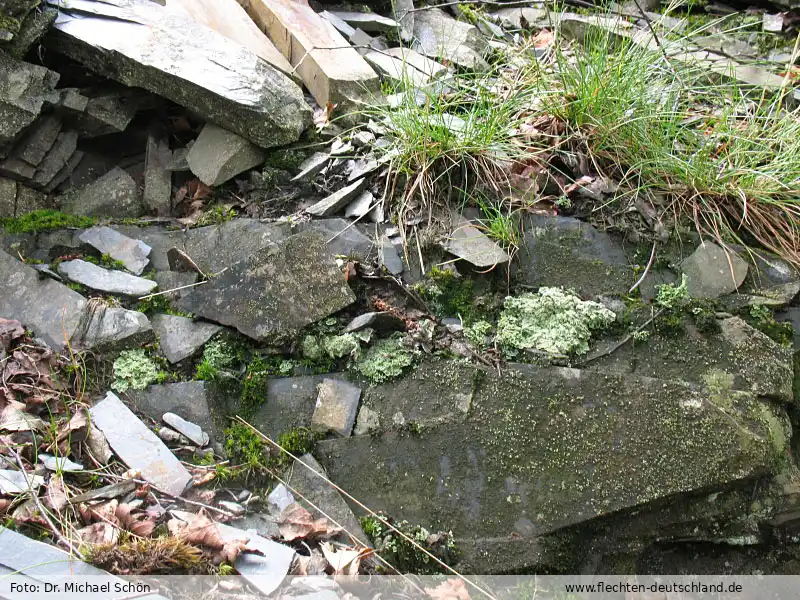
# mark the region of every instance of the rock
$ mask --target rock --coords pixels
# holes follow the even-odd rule
[[[59,262],[58,269],[59,274],[73,281],[99,291],[114,294],[120,294],[135,297],[147,295],[155,289],[157,285],[155,281],[145,279],[119,271],[105,269],[94,264],[81,260]]]
[[[452,217],[454,227],[444,246],[447,251],[477,267],[492,267],[502,263],[507,263],[510,259],[507,253],[495,242],[489,238],[462,216],[454,213]]]
[[[44,484],[44,478],[38,475],[31,473],[23,473],[18,470],[0,469],[0,493],[8,495],[12,495],[21,494],[37,490],[40,486]]]
[[[255,252],[248,258],[236,263],[205,285],[193,288],[178,301],[178,305],[184,310],[222,324],[234,327],[255,340],[264,340],[292,333],[351,304],[355,297],[320,236],[307,232],[295,235],[282,242],[271,244]]]
[[[361,178],[373,172],[380,166],[379,162],[370,156],[368,156],[362,159],[357,159],[352,161],[348,161],[348,167],[351,167],[347,181],[349,183]]]
[[[419,88],[423,87],[429,83],[431,79],[430,75],[418,69],[410,63],[381,51],[369,50],[364,55],[364,59],[379,73],[385,78],[388,78],[396,82],[405,83],[412,87]]]
[[[52,278],[57,281],[63,282],[63,278],[60,277],[56,272],[52,271],[48,265],[44,264],[33,264],[30,266],[40,273]]]
[[[210,338],[222,329],[220,326],[209,323],[196,322],[189,318],[171,315],[157,314],[150,319],[159,343],[160,349],[169,362],[174,364],[193,356],[201,349]]]
[[[360,260],[367,260],[373,252],[374,245],[371,239],[363,233],[348,220],[339,218],[333,218],[308,221],[298,225],[298,231],[315,231],[322,235],[326,241],[327,248],[334,256],[351,257],[356,257]]]
[[[488,44],[475,27],[466,23],[457,21],[438,8],[417,12],[414,17],[414,27],[413,32],[416,39],[412,45],[413,49],[422,54],[434,58],[443,57],[457,65],[468,69],[483,70],[489,68],[483,56],[488,51]]]
[[[64,131],[58,134],[56,141],[39,165],[30,183],[33,187],[37,187],[41,188],[50,187],[51,182],[56,179],[62,169],[71,164],[71,160],[76,153],[77,149],[78,135],[76,131]]]
[[[324,433],[333,432],[345,437],[350,435],[355,421],[361,392],[360,388],[343,381],[331,379],[325,379],[319,386],[319,393],[311,423],[312,430]]]
[[[111,447],[117,455],[128,467],[139,471],[142,478],[151,483],[157,488],[173,495],[180,496],[191,481],[191,475],[155,434],[147,427],[112,393],[108,392],[103,400],[94,405],[89,411],[95,426],[102,431]]]
[[[85,109],[79,116],[76,123],[82,137],[92,138],[125,131],[135,116],[140,106],[148,102],[147,93],[141,90],[124,88],[118,90],[112,89],[93,96],[87,99]]]
[[[305,454],[299,459],[309,467],[296,463],[293,467],[284,477],[288,486],[300,496],[299,503],[312,513],[315,519],[326,516],[342,527],[345,533],[338,535],[341,540],[349,539],[348,533],[357,539],[361,545],[370,547],[369,540],[362,531],[359,521],[340,494],[325,480],[311,471],[308,467],[325,476],[325,470],[311,454]]]
[[[308,181],[313,179],[324,170],[330,158],[330,154],[328,153],[318,152],[313,154],[301,163],[299,167],[299,173],[292,178],[292,182]]]
[[[143,390],[128,390],[125,397],[137,411],[157,421],[161,421],[163,413],[172,413],[198,426],[214,440],[222,430],[216,426],[212,409],[215,402],[215,397],[211,385],[203,381],[188,381],[169,384],[151,385]]]
[[[283,433],[299,428],[309,428],[318,393],[318,386],[326,376],[306,376],[279,378],[270,378],[266,384],[263,395],[267,400],[259,406],[252,420],[252,424],[265,434],[274,439]],[[236,406],[231,404],[225,408],[235,410]],[[328,373],[329,378],[337,375]]]
[[[227,511],[235,516],[240,516],[244,514],[246,510],[242,505],[235,502],[222,500],[217,503],[221,508]]]
[[[45,101],[55,101],[57,94],[53,90],[59,78],[58,74],[45,68],[16,60],[5,54],[0,52],[0,156],[3,146],[14,141],[20,133],[34,121],[39,114]]]
[[[272,510],[277,514],[281,513],[286,507],[294,503],[295,503],[295,498],[285,485],[281,483],[276,486],[268,496],[268,502]]]
[[[20,183],[17,187],[16,210],[16,216],[19,217],[31,212],[51,207],[48,197],[44,192],[30,188]]]
[[[59,112],[65,112],[73,116],[79,116],[88,108],[89,98],[80,93],[80,90],[76,88],[62,88],[58,90],[59,94],[57,105]]]
[[[429,530],[452,530],[456,538],[532,539],[607,515],[665,500],[672,503],[678,495],[694,491],[717,490],[748,478],[770,473],[786,450],[788,426],[783,411],[744,392],[731,392],[722,398],[703,388],[674,382],[565,369],[516,365],[507,367],[500,377],[490,370],[481,370],[471,409],[458,418],[432,423],[415,436],[403,431],[320,441],[316,448],[331,480],[371,508],[414,523],[425,523]],[[438,363],[438,374],[452,380],[458,375],[453,363]],[[417,407],[430,398],[426,390],[416,390],[406,402]],[[383,405],[379,412],[391,414],[391,407]],[[536,557],[530,556],[521,562],[531,565]]]
[[[350,25],[330,11],[325,10],[319,13],[321,17],[322,17],[332,25],[339,33],[348,38],[354,34],[355,28]]]
[[[414,5],[413,0],[396,0],[393,4],[394,14],[395,18],[399,24],[400,28],[400,37],[402,41],[409,42],[413,39],[414,23]]]
[[[425,75],[430,79],[440,76],[448,71],[447,67],[439,63],[408,48],[400,47],[396,47],[386,50],[388,54],[402,61]]]
[[[25,181],[30,182],[36,174],[36,168],[21,160],[11,156],[4,160],[0,164],[0,175],[11,177]]]
[[[351,332],[359,331],[366,328],[371,328],[381,332],[396,331],[405,331],[405,323],[401,318],[389,312],[385,311],[383,312],[375,312],[365,313],[358,316],[351,320],[344,330],[346,333]]]
[[[148,256],[151,251],[151,247],[141,241],[130,238],[108,227],[103,226],[88,229],[80,234],[79,240],[91,246],[101,253],[121,262],[130,271],[136,275],[140,275],[149,262]]]
[[[162,415],[162,420],[176,431],[197,445],[201,447],[208,445],[209,441],[209,436],[196,424],[186,420],[174,413],[167,412]]]
[[[0,218],[14,218],[16,213],[17,182],[11,179],[4,178],[0,177]]]
[[[764,13],[762,16],[762,30],[766,32],[779,33],[782,31],[784,23],[784,18],[783,14],[772,14]]]
[[[324,199],[307,208],[305,211],[314,216],[321,217],[329,216],[335,214],[345,206],[359,193],[367,186],[367,179],[361,179],[335,192]]]
[[[390,273],[394,275],[400,275],[404,269],[404,264],[395,246],[388,237],[384,235],[380,242],[378,249],[379,251],[379,260],[382,266]]]
[[[79,472],[84,470],[84,466],[70,460],[66,457],[59,457],[43,453],[38,456],[40,462],[44,465],[47,470],[55,472],[67,472],[65,473]]]
[[[354,217],[359,218],[364,216],[370,212],[375,199],[372,193],[368,191],[364,191],[348,205],[345,211],[345,215],[348,219]]]
[[[377,413],[376,413],[366,406],[362,406],[359,410],[355,427],[353,431],[353,435],[366,435],[380,430],[380,419]]]
[[[348,38],[350,42],[360,55],[364,56],[369,52],[374,39],[374,38],[362,30],[360,29],[356,29]]]
[[[369,12],[360,12],[330,11],[331,14],[345,22],[352,27],[361,29],[366,32],[389,32],[394,30],[399,27],[398,23],[392,19]]]
[[[113,351],[142,345],[154,341],[154,334],[151,324],[144,314],[136,311],[102,305],[87,306],[87,315],[82,321],[73,338],[74,344],[103,351]]]
[[[99,217],[131,218],[138,217],[145,213],[139,197],[137,184],[129,174],[120,167],[116,167],[97,180],[78,190],[72,190],[56,199],[61,211],[71,214]]]
[[[171,212],[172,190],[171,180],[172,170],[169,166],[173,159],[173,154],[170,150],[167,135],[163,132],[149,131],[146,150],[144,179],[143,204],[149,211],[159,216],[169,216]]]
[[[25,134],[24,138],[15,146],[13,155],[19,159],[34,167],[38,166],[55,144],[62,127],[61,118],[51,114],[38,118]]]
[[[168,427],[162,427],[158,430],[157,434],[160,439],[166,443],[171,444],[176,444],[181,443],[184,441],[189,442],[189,440],[185,438],[178,432]]]
[[[104,435],[94,424],[90,423],[89,425],[86,443],[88,449],[95,458],[102,464],[108,464],[113,457],[113,453]]]
[[[69,499],[70,505],[97,499],[111,499],[126,495],[132,492],[136,489],[137,485],[134,481],[128,480],[123,480],[116,483],[90,490],[86,492],[73,496]]]
[[[260,164],[264,161],[264,153],[260,148],[241,136],[211,124],[206,124],[187,155],[187,162],[192,172],[205,184],[211,186],[217,186],[237,175]]]
[[[245,137],[261,147],[279,146],[295,141],[311,121],[311,112],[300,89],[291,79],[247,48],[192,20],[189,16],[144,0],[123,0],[115,5],[94,3],[90,5],[95,14],[79,11],[75,0],[69,10],[63,6],[53,39],[53,47],[98,73],[132,87],[141,87],[184,106],[208,121]]]
[[[164,292],[169,292],[163,294],[171,302],[175,302],[186,290],[191,289],[185,287],[197,282],[198,274],[194,272],[157,271],[155,275],[155,280],[158,285],[158,289]],[[177,291],[170,291],[178,288],[184,288]]]
[[[748,264],[737,254],[732,250],[726,251],[715,243],[706,240],[696,249],[694,253],[682,262],[681,269],[687,280],[687,287],[689,295],[694,298],[703,298],[714,299],[726,294],[733,292],[743,283],[748,273]]]

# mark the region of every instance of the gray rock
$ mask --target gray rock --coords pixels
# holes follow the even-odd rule
[[[17,182],[11,179],[0,177],[0,218],[14,218],[16,213]]]
[[[370,50],[374,38],[361,29],[355,29],[348,39],[360,55],[365,56]]]
[[[141,274],[149,262],[148,256],[153,249],[142,241],[130,238],[108,227],[102,226],[88,229],[79,235],[79,240],[92,246],[102,254],[106,254],[117,260],[121,261],[127,269],[136,275]]]
[[[260,148],[241,136],[211,124],[206,124],[187,155],[187,162],[192,172],[206,185],[215,186],[222,184],[242,172],[258,165],[264,161],[264,153]]]
[[[330,11],[331,14],[345,22],[352,27],[361,29],[366,32],[376,32],[376,33],[393,31],[400,26],[395,20],[369,12]]]
[[[162,420],[173,429],[197,445],[201,447],[208,445],[209,441],[209,435],[203,431],[201,427],[196,424],[186,420],[174,413],[167,412],[162,415]]]
[[[350,25],[330,11],[325,10],[320,13],[320,16],[330,23],[333,27],[345,37],[348,38],[354,34],[355,28]]]
[[[369,327],[379,331],[405,331],[405,324],[401,318],[389,312],[373,312],[361,314],[353,319],[345,328],[345,332],[355,332]]]
[[[412,46],[414,50],[432,58],[442,57],[464,68],[476,70],[483,70],[489,68],[484,58],[488,48],[488,44],[475,27],[467,23],[457,21],[438,8],[417,12],[414,17],[414,32],[415,40]]]
[[[507,263],[510,259],[509,255],[495,242],[489,238],[462,216],[454,213],[452,217],[453,221],[453,228],[452,232],[444,245],[446,250],[452,254],[478,267],[490,267],[503,263]]]
[[[268,502],[272,510],[277,514],[283,511],[288,506],[296,502],[295,498],[285,485],[281,483],[276,486],[268,496]]]
[[[683,261],[681,265],[682,273],[686,275],[688,292],[691,297],[714,299],[726,294],[733,292],[743,283],[748,273],[748,264],[733,250],[725,250],[713,242],[706,241],[696,248],[694,253]]]
[[[16,208],[16,216],[19,217],[31,212],[52,207],[45,192],[33,189],[20,183],[17,187]]]
[[[75,150],[72,154],[66,161],[63,166],[49,182],[40,188],[45,192],[50,193],[68,179],[81,163],[85,155],[83,151],[79,150]]]
[[[276,517],[269,513],[254,513],[250,512],[245,514],[242,518],[235,521],[236,525],[240,528],[249,532],[252,531],[263,537],[268,539],[273,538],[280,538],[280,530]]]
[[[316,176],[324,170],[330,158],[330,153],[317,152],[312,155],[302,162],[299,167],[299,173],[292,178],[292,182],[306,181],[314,179]]]
[[[36,168],[15,157],[11,156],[0,162],[0,175],[11,177],[29,182],[35,176]]]
[[[306,212],[314,216],[321,217],[329,216],[335,214],[344,207],[359,193],[367,186],[367,179],[361,179],[341,189],[306,209]]]
[[[62,123],[60,118],[54,115],[49,115],[38,118],[26,133],[22,141],[16,145],[13,154],[15,157],[35,167],[41,163],[50,150],[55,144],[62,127]]]
[[[58,269],[59,274],[73,281],[99,291],[115,294],[120,294],[135,297],[146,295],[153,291],[157,286],[156,282],[119,271],[105,269],[94,264],[81,260],[59,262]]]
[[[380,422],[380,418],[378,414],[366,406],[362,406],[358,412],[356,423],[353,432],[354,435],[366,435],[376,431],[379,431],[381,426]]]
[[[242,505],[232,501],[228,501],[222,500],[217,503],[219,507],[227,511],[235,516],[240,516],[244,514],[246,510]]]
[[[72,190],[56,199],[57,203],[62,211],[71,214],[100,217],[113,217],[117,218],[138,217],[145,213],[139,195],[138,187],[131,176],[121,168],[116,167],[97,180],[78,190]]]
[[[37,490],[40,486],[44,484],[44,477],[30,473],[23,473],[17,470],[4,469],[0,469],[0,493],[10,495],[15,495]]]
[[[191,288],[184,287],[197,282],[198,274],[194,272],[157,271],[155,275],[155,280],[158,285],[158,289],[167,293],[163,294],[172,302],[176,301],[181,296],[183,292]],[[185,288],[177,291],[167,292],[178,288]]]
[[[371,239],[364,234],[348,220],[339,218],[314,220],[299,224],[297,229],[301,232],[306,231],[315,231],[322,235],[330,252],[335,256],[356,257],[361,260],[366,260],[373,253],[374,245]]]
[[[192,20],[189,16],[144,0],[122,0],[114,4],[90,4],[95,14],[79,10],[76,0],[68,8],[63,6],[51,43],[61,52],[98,73],[132,87],[141,87],[184,106],[205,119],[238,134],[263,147],[279,146],[295,141],[311,121],[312,111],[305,101],[301,90],[291,79],[247,48]]]
[[[404,269],[404,263],[398,252],[396,247],[387,236],[384,235],[380,242],[379,249],[379,261],[388,272],[394,275],[400,275]]]
[[[79,326],[76,330],[73,339],[74,343],[87,348],[92,348],[103,351],[119,350],[142,345],[154,341],[155,337],[151,324],[144,314],[136,311],[107,306],[103,304],[89,304]]]
[[[414,5],[413,0],[397,0],[393,3],[394,15],[400,26],[400,39],[406,42],[410,42],[413,38],[414,24]]]
[[[106,91],[87,99],[86,106],[83,112],[77,120],[76,126],[80,129],[81,136],[91,138],[125,131],[129,123],[133,120],[141,103],[141,97],[145,92],[140,90],[125,89]]]
[[[269,378],[262,395],[267,399],[257,410],[253,418],[252,422],[260,431],[274,439],[281,434],[300,427],[309,428],[318,395],[317,387],[325,377],[320,375],[280,378]],[[237,407],[232,404],[225,408],[234,411]]]
[[[157,488],[174,495],[181,495],[191,480],[191,475],[155,434],[147,427],[112,393],[108,392],[105,398],[93,406],[89,411],[95,426],[102,431],[111,447],[117,455],[128,467],[139,471],[142,478],[151,483]]]
[[[143,390],[128,390],[125,397],[136,410],[156,421],[161,421],[163,413],[173,413],[188,421],[196,424],[214,440],[221,430],[217,427],[212,410],[215,399],[211,386],[202,381],[188,381],[176,383],[149,386]]]
[[[419,88],[424,86],[430,81],[431,76],[417,69],[412,65],[386,53],[373,50],[369,50],[364,55],[364,59],[380,74],[385,78],[391,79],[395,82],[407,82],[410,86]]]
[[[209,323],[196,322],[189,318],[177,316],[158,314],[151,317],[151,322],[159,342],[160,349],[169,362],[174,364],[195,355],[211,337],[221,330],[220,326]]]
[[[151,212],[159,216],[169,216],[171,212],[172,192],[171,178],[172,172],[170,165],[173,159],[173,154],[170,150],[167,135],[163,132],[149,131],[146,149],[144,179],[143,202],[145,207]]]
[[[158,430],[157,434],[160,439],[166,443],[170,444],[181,443],[184,439],[186,442],[190,441],[185,438],[178,432],[168,427],[162,427]]]
[[[255,252],[248,258],[235,264],[205,285],[193,288],[178,301],[180,308],[221,324],[235,327],[244,334],[254,339],[263,340],[292,333],[352,303],[355,297],[320,236],[305,231],[284,241],[269,245]]]
[[[45,101],[55,101],[57,94],[53,90],[59,78],[58,74],[42,67],[16,60],[4,53],[0,53],[0,148],[14,141],[20,133],[36,119]]]
[[[353,166],[349,173],[347,181],[352,182],[363,177],[376,170],[380,166],[379,162],[370,156],[360,159],[352,161],[348,161],[348,166]]]
[[[72,461],[65,457],[60,457],[42,453],[38,457],[40,462],[44,465],[47,470],[57,472],[61,471],[69,473],[83,471],[85,467],[78,463]]]
[[[345,211],[345,215],[348,219],[354,217],[359,218],[364,216],[372,210],[372,206],[375,200],[375,199],[372,193],[368,191],[364,191],[351,202],[347,207]]]
[[[70,505],[97,499],[111,499],[126,495],[134,491],[137,486],[136,482],[129,480],[123,480],[116,483],[90,490],[86,492],[73,496],[69,499]]]
[[[175,172],[186,172],[190,171],[188,163],[188,154],[191,148],[189,146],[184,148],[177,148],[172,151],[170,160],[167,166],[168,170]]]
[[[31,266],[37,271],[47,276],[52,278],[57,281],[61,282],[63,280],[56,272],[52,271],[48,265],[44,264],[32,264]]]
[[[70,160],[77,151],[78,134],[74,131],[64,131],[58,134],[56,141],[39,165],[30,183],[35,187],[43,187],[47,186],[58,176],[60,171],[70,163]]]
[[[782,31],[784,23],[784,18],[782,14],[772,14],[764,13],[762,16],[762,30],[766,32],[779,33]]]
[[[430,79],[440,76],[448,71],[447,67],[428,57],[422,55],[415,51],[408,48],[400,47],[395,47],[386,51],[389,55],[401,60],[405,64],[414,68],[419,71]]]
[[[59,91],[59,97],[57,105],[61,112],[66,112],[74,116],[81,115],[87,109],[89,98],[80,93],[80,90],[76,88],[62,88],[57,91]]]
[[[347,436],[351,434],[356,417],[361,392],[360,388],[344,381],[325,378],[318,388],[318,395],[315,410],[312,416],[311,425],[312,430],[323,433],[332,432],[342,436]]]

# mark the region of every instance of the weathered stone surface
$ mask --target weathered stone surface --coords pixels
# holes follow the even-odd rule
[[[357,257],[361,260],[366,260],[373,253],[374,247],[372,240],[363,233],[348,220],[339,218],[332,218],[309,221],[298,225],[298,231],[315,231],[322,235],[326,241],[329,250],[334,256]]]
[[[125,273],[121,271],[105,269],[94,264],[81,260],[59,262],[58,269],[59,274],[73,281],[99,291],[136,297],[146,295],[153,291],[157,286],[156,282]]]
[[[325,378],[318,388],[318,396],[314,412],[312,416],[311,425],[312,430],[324,433],[332,432],[345,437],[350,436],[355,422],[361,392],[361,388],[343,381]]]
[[[562,286],[574,289],[581,297],[589,297],[606,293],[625,294],[637,279],[622,248],[621,243],[587,223],[569,217],[550,217],[534,215],[527,218],[524,227],[525,233],[519,254],[519,273],[521,282],[532,287],[549,286]]]
[[[271,508],[278,514],[284,510],[288,506],[295,502],[295,498],[284,484],[278,484],[268,496],[268,502]]]
[[[81,320],[80,326],[76,329],[73,339],[74,345],[89,348],[95,348],[102,351],[113,351],[142,345],[154,341],[155,337],[151,324],[145,315],[140,312],[98,304],[87,306],[86,313]]]
[[[44,478],[38,475],[31,473],[23,473],[18,470],[0,469],[0,493],[4,494],[13,495],[25,493],[37,490],[40,486],[44,484]]]
[[[359,193],[366,187],[367,179],[361,179],[341,189],[306,209],[309,214],[319,217],[329,216],[335,214],[344,207]]]
[[[379,261],[388,272],[394,275],[398,275],[402,273],[405,267],[402,259],[394,243],[385,235],[380,241],[378,248],[379,257]]]
[[[207,120],[247,138],[262,147],[279,146],[296,140],[311,120],[311,110],[305,102],[301,90],[291,79],[247,48],[194,21],[189,17],[145,0],[124,0],[114,5],[71,0],[69,9],[62,7],[52,46],[98,73],[116,80],[128,86],[144,88],[188,108]]]
[[[48,471],[61,471],[70,473],[83,471],[86,468],[82,465],[73,461],[66,457],[47,454],[42,453],[38,455],[39,460],[45,467]]]
[[[413,0],[395,0],[393,6],[395,18],[398,22],[400,27],[400,37],[404,42],[409,42],[413,39],[414,21],[414,5]]]
[[[19,182],[17,187],[16,210],[16,218],[31,212],[51,207],[48,197],[44,192],[33,189]]]
[[[148,256],[153,249],[142,241],[130,238],[109,227],[101,227],[94,227],[86,230],[79,235],[79,240],[92,246],[102,254],[106,254],[123,263],[128,270],[137,275],[141,274],[149,262]]]
[[[188,289],[192,289],[184,287],[197,282],[198,274],[193,272],[158,271],[155,275],[155,280],[158,285],[158,289],[165,292],[179,288],[185,288],[176,291],[172,291],[164,294],[172,303],[176,300]]]
[[[391,79],[396,82],[406,82],[413,87],[424,87],[430,80],[432,76],[418,69],[409,62],[404,61],[402,58],[395,57],[381,51],[369,50],[364,55],[364,59],[379,73],[385,78]]]
[[[403,331],[405,328],[405,323],[401,318],[389,312],[376,312],[364,313],[354,318],[345,328],[345,332],[353,332],[361,330],[368,327],[380,331]]]
[[[88,98],[83,112],[77,121],[77,126],[80,130],[81,136],[90,138],[125,131],[128,125],[132,121],[144,99],[141,97],[146,93],[141,90],[125,89],[117,90],[113,89]]]
[[[383,510],[397,518],[424,523],[432,530],[452,530],[457,537],[474,538],[537,537],[577,523],[694,490],[711,489],[774,471],[786,451],[788,424],[782,411],[744,392],[730,392],[720,397],[705,388],[667,381],[573,370],[518,365],[506,369],[500,377],[489,370],[470,380],[474,387],[473,407],[460,418],[425,427],[417,434],[402,431],[319,442],[317,449],[332,481],[350,491],[373,510]],[[438,365],[441,378],[462,380],[458,367],[446,362]],[[430,396],[422,390],[406,401],[412,406],[424,404]]]
[[[392,31],[400,25],[392,19],[370,12],[331,11],[330,12],[335,16],[344,21],[354,28],[359,28],[366,32],[376,33]]]
[[[178,300],[178,304],[185,310],[219,323],[235,327],[244,334],[258,340],[289,334],[352,303],[355,297],[320,236],[308,232],[295,235],[280,243],[269,245],[253,253],[250,257],[233,265],[208,284],[194,288]]]
[[[696,249],[694,253],[683,261],[681,265],[682,273],[686,275],[688,292],[691,297],[715,299],[721,296],[735,291],[744,281],[748,272],[748,263],[731,249],[725,250],[713,242],[705,241]]]
[[[442,58],[468,69],[481,70],[489,67],[483,56],[488,51],[488,44],[475,27],[467,23],[457,21],[440,9],[435,8],[416,13],[414,17],[414,26],[413,30],[415,38],[412,48],[418,52],[435,59]]]
[[[445,249],[452,254],[478,267],[492,267],[498,264],[507,263],[510,259],[509,255],[495,242],[490,239],[461,215],[453,214],[453,230],[445,244]]]
[[[136,183],[128,173],[119,167],[116,167],[97,180],[78,190],[73,190],[59,197],[56,201],[61,210],[70,214],[100,217],[113,217],[120,218],[141,216],[144,212]]]
[[[174,158],[169,146],[168,138],[165,132],[155,131],[149,131],[146,150],[144,180],[143,203],[148,210],[159,216],[170,216],[172,193],[170,164]]]
[[[300,164],[298,174],[292,178],[292,182],[312,180],[317,175],[323,171],[330,159],[330,153],[316,152]]]
[[[364,191],[359,195],[346,207],[345,216],[349,218],[359,218],[364,216],[372,210],[375,199],[372,193],[368,191]]]
[[[16,213],[17,182],[11,179],[0,177],[0,218],[13,218]]]
[[[333,12],[325,10],[325,11],[320,12],[320,16],[330,23],[337,31],[348,38],[354,34],[355,28],[333,13]]]
[[[366,406],[362,406],[358,412],[356,424],[353,430],[353,435],[365,435],[380,430],[381,424],[380,419],[377,413]]]
[[[147,427],[112,393],[108,392],[105,398],[90,409],[93,424],[100,429],[119,458],[130,468],[136,469],[141,473],[141,477],[150,482],[156,487],[174,495],[181,495],[191,480],[191,475],[155,434]]]
[[[32,180],[36,172],[36,168],[23,161],[11,155],[0,163],[0,175],[3,175],[27,181]]]
[[[196,354],[211,337],[223,328],[210,323],[196,322],[189,318],[177,316],[159,314],[152,317],[151,322],[159,342],[160,349],[171,363],[177,363]]]
[[[317,375],[282,378],[269,378],[263,393],[266,399],[258,408],[252,422],[259,430],[274,439],[281,434],[300,427],[309,428],[318,395],[317,387],[326,376]],[[331,373],[327,376],[336,376]]]
[[[180,434],[184,436],[192,442],[202,447],[209,443],[209,438],[208,434],[204,432],[200,426],[181,417],[175,413],[167,412],[162,415],[162,420],[168,425]]]
[[[74,131],[64,131],[58,134],[56,141],[39,165],[31,181],[31,185],[35,187],[44,187],[51,183],[52,180],[56,178],[61,170],[65,167],[76,152],[77,148],[78,134]]]
[[[126,394],[126,398],[136,410],[157,422],[161,421],[163,414],[168,412],[173,413],[188,421],[196,424],[213,438],[221,431],[216,425],[212,408],[214,396],[210,385],[203,381],[188,381],[169,384],[151,385],[143,390],[129,390]]]
[[[25,136],[15,148],[13,153],[15,157],[35,167],[39,165],[56,142],[58,136],[61,131],[62,127],[61,119],[54,115],[46,115],[36,120],[36,121],[26,133]]]
[[[4,53],[0,53],[0,152],[3,146],[13,141],[38,115],[45,100],[55,100],[58,96],[53,90],[58,80],[59,75],[45,68],[16,60]]]
[[[206,185],[215,186],[221,184],[242,172],[254,167],[263,162],[264,154],[260,148],[241,136],[211,124],[206,124],[187,155],[187,162],[192,172]]]

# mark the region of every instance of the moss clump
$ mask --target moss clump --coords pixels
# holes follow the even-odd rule
[[[478,347],[483,347],[486,342],[486,338],[489,334],[492,328],[491,323],[483,320],[479,320],[464,328],[463,332],[466,339],[474,345]]]
[[[290,376],[294,370],[294,363],[279,356],[267,358],[257,356],[252,358],[248,364],[242,385],[241,406],[240,413],[244,419],[248,419],[252,417],[260,406],[266,401],[268,380],[272,376]]]
[[[293,455],[298,456],[312,452],[317,442],[320,438],[320,435],[305,428],[297,428],[284,433],[278,436],[277,441],[278,445],[285,450]]]
[[[416,543],[416,545],[396,532],[374,516],[362,517],[361,524],[364,532],[370,539],[379,555],[401,572],[420,574],[438,574],[446,571],[435,560],[416,546],[421,547],[447,565],[455,561],[457,554],[452,532],[441,532],[432,534],[422,526],[413,526],[406,521],[396,521],[380,513],[380,518],[390,524]]]
[[[224,430],[225,444],[225,450],[232,461],[243,468],[248,472],[261,469],[264,465],[265,449],[264,441],[254,432],[248,427],[243,424],[236,422]]]
[[[166,314],[176,316],[191,317],[191,314],[174,309],[166,294],[154,296],[138,301],[134,308],[138,311],[148,315],[157,314]]]
[[[112,390],[122,393],[130,389],[143,389],[147,386],[159,380],[160,374],[157,366],[144,350],[140,349],[122,351],[113,364],[114,380],[111,385]]]
[[[596,302],[582,300],[573,294],[559,288],[542,287],[538,292],[507,298],[497,326],[496,340],[507,356],[514,357],[522,350],[532,349],[554,354],[580,354],[588,352],[590,339],[593,332],[611,326],[616,319],[615,313]]]
[[[2,219],[0,222],[8,233],[35,233],[44,232],[67,228],[87,228],[97,224],[97,219],[90,217],[70,215],[54,210],[46,209],[31,212],[17,218]]]
[[[214,339],[205,344],[202,361],[197,366],[195,375],[195,379],[210,381],[216,380],[219,376],[219,371],[231,368],[237,360],[237,354],[235,349],[231,344],[224,340],[220,339]]]
[[[405,369],[413,365],[416,353],[403,346],[400,336],[396,336],[379,341],[371,346],[364,356],[355,363],[354,368],[375,384],[385,382],[401,376]]]
[[[294,148],[282,148],[270,152],[267,156],[264,164],[268,167],[285,171],[292,172],[296,171],[308,155],[307,151]]]
[[[452,270],[440,269],[433,267],[426,280],[415,285],[415,288],[429,305],[435,314],[440,318],[460,316],[464,322],[469,323],[476,318],[476,308],[474,304],[474,280],[462,277]]]
[[[793,344],[794,330],[790,322],[778,322],[774,317],[774,313],[769,307],[762,305],[752,305],[744,316],[745,321],[753,327],[759,330],[778,343],[785,346],[790,346]]]

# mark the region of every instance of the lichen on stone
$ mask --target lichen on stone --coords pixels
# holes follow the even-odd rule
[[[122,393],[130,389],[143,389],[159,379],[159,370],[151,358],[141,349],[122,351],[113,364],[114,380],[111,385],[112,390]]]
[[[689,300],[686,274],[683,274],[680,285],[669,284],[659,285],[657,288],[656,302],[663,307],[670,310],[681,309]]]
[[[356,362],[354,366],[356,370],[376,384],[394,379],[402,375],[405,369],[413,365],[415,357],[415,352],[405,347],[400,337],[391,337],[377,342],[371,346],[364,356]]]
[[[522,350],[533,349],[556,355],[561,354],[580,354],[588,352],[590,339],[593,332],[600,330],[614,323],[616,314],[599,303],[591,301],[583,301],[575,295],[560,288],[542,287],[535,293],[529,293],[514,297],[507,297],[497,327],[496,340],[506,355],[513,358]]]
[[[360,348],[361,340],[355,335],[351,333],[347,333],[339,335],[321,336],[308,335],[303,339],[302,346],[302,353],[305,358],[312,361],[318,361],[326,359],[337,359],[345,357],[357,358],[360,353]]]

